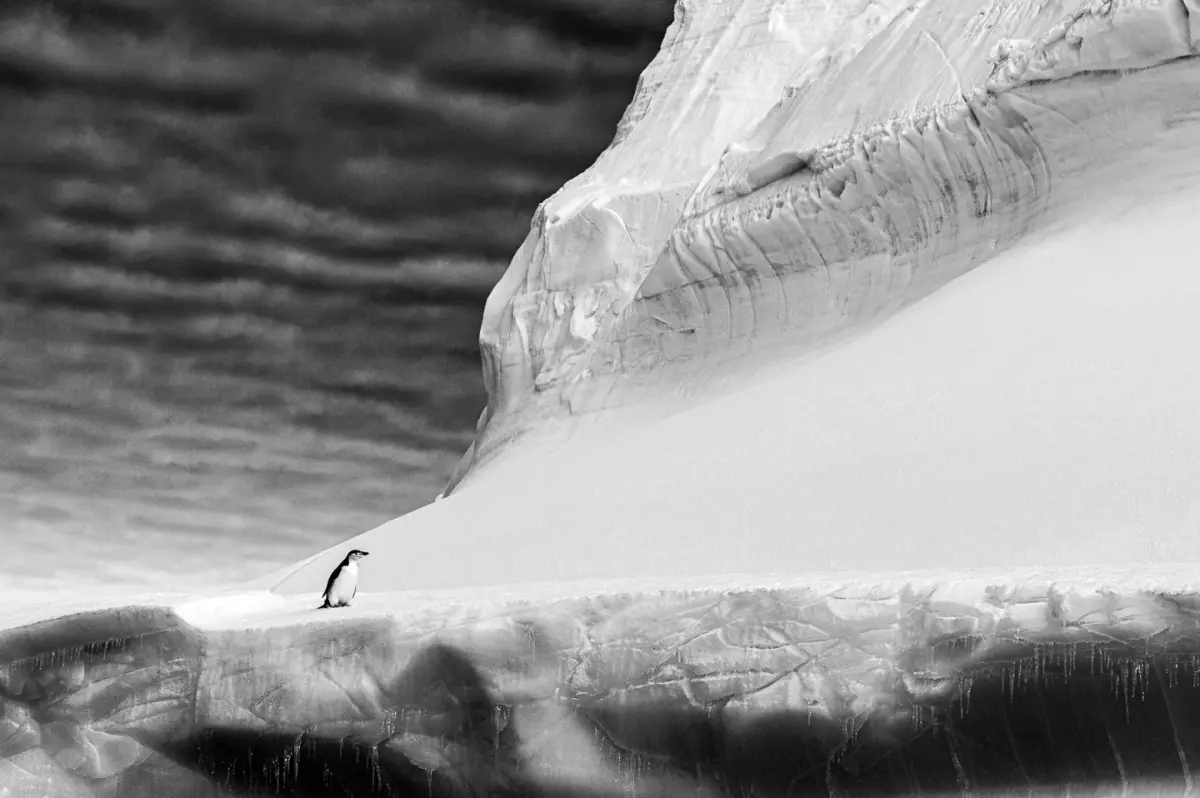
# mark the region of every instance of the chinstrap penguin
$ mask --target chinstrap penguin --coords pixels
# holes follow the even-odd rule
[[[330,575],[324,594],[324,603],[320,608],[326,608],[347,606],[356,594],[358,579],[358,568],[357,561],[368,556],[368,552],[355,549],[350,551]]]

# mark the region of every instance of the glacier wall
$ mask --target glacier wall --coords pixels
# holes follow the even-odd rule
[[[490,400],[475,441],[449,487],[525,433],[563,416],[672,399],[759,364],[820,348],[917,300],[1017,243],[1147,191],[1163,193],[1195,183],[1196,48],[1200,29],[1192,0],[1109,2],[810,2],[806,0],[756,0],[742,3],[680,2],[659,54],[645,72],[613,143],[592,167],[541,205],[525,242],[488,301],[481,337]]]
[[[198,606],[116,608],[0,631],[0,794],[8,798],[216,798],[220,796],[656,796],[964,794],[1056,794],[1059,789],[1188,795],[1200,755],[1200,631],[1197,596],[1156,589],[1094,590],[1086,581],[917,580],[661,591],[486,603],[390,601],[388,612],[336,615],[279,607],[237,625],[218,623]]]

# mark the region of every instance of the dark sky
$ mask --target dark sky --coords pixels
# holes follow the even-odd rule
[[[668,0],[4,0],[0,16],[0,536],[19,553],[0,566],[0,591],[19,577],[141,579],[146,569],[222,567],[248,577],[316,550],[429,501],[465,448],[484,402],[476,338],[484,300],[523,238],[536,204],[589,165],[610,140],[639,74],[655,53],[673,13]]]

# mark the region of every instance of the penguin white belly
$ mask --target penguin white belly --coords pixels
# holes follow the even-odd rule
[[[334,606],[343,606],[349,603],[356,593],[358,576],[358,567],[356,563],[352,562],[341,568],[340,572],[330,585],[327,597],[328,603]]]

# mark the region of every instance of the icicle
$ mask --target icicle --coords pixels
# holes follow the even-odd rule
[[[1182,742],[1182,738],[1177,716],[1175,702],[1171,691],[1165,684],[1166,680],[1163,675],[1161,666],[1157,666],[1163,697],[1171,727],[1176,750],[1185,784],[1184,795],[1193,795],[1194,784],[1186,754]]]
[[[1130,707],[1129,684],[1129,673],[1128,664],[1123,660],[1120,665],[1120,677],[1121,689],[1125,702],[1125,717],[1127,725],[1130,721]]]
[[[971,795],[969,783],[966,772],[956,751],[951,744],[951,756],[960,790],[961,795],[966,798]]]

